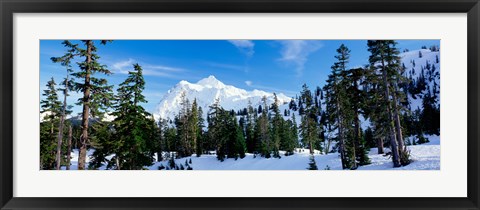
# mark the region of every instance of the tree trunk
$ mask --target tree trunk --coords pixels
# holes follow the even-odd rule
[[[339,116],[337,117],[338,125],[338,136],[340,145],[339,150],[341,158],[342,165],[342,169],[348,168],[346,167],[345,158],[345,154],[343,134],[343,128],[342,123]],[[339,113],[338,102],[338,98],[337,101],[337,113]]]
[[[314,154],[314,149],[313,142],[311,141],[309,142],[309,146],[310,154],[314,155],[312,154]]]
[[[68,83],[68,72],[67,75],[65,82],[64,98],[62,110],[62,115],[60,116],[59,129],[57,139],[57,144],[56,163],[56,169],[59,170],[60,170],[61,164],[61,149],[63,137],[64,124],[66,112],[67,105]]]
[[[328,142],[326,150],[326,154],[330,153],[329,152],[330,147],[331,143],[331,138],[328,138]]]
[[[91,67],[90,65],[92,61],[92,50],[93,44],[91,40],[87,41],[86,69],[84,89],[83,103],[82,122],[81,121],[82,128],[82,132],[80,140],[81,146],[80,146],[78,162],[78,170],[84,170],[86,162],[86,153],[88,138],[89,113],[90,91],[90,79]]]
[[[355,137],[353,144],[354,147],[353,152],[353,168],[356,169],[357,167],[357,155],[363,155],[361,154],[357,154],[357,150],[359,149],[360,143],[360,126],[359,111],[359,107],[358,107],[360,102],[358,101],[354,105],[354,125],[355,133],[354,131]],[[359,80],[357,77],[355,72],[353,72],[354,81],[353,82],[354,91],[356,92],[358,91],[358,87],[357,80]],[[360,100],[359,95],[355,94],[356,99],[355,100]]]
[[[115,157],[117,168],[117,170],[121,170],[120,161],[118,156]]]
[[[70,124],[69,128],[68,137],[67,156],[67,159],[66,170],[70,170],[70,161],[71,157],[72,141],[72,127]]]
[[[359,109],[355,108],[355,115],[354,124],[355,134],[355,138],[353,142],[354,149],[353,150],[353,164],[352,168],[357,168],[357,163],[356,159],[357,155],[361,155],[359,154],[357,154],[357,149],[359,148],[360,142],[360,121],[358,117],[358,110]]]
[[[65,111],[64,112],[60,118],[59,129],[57,137],[57,141],[56,158],[56,170],[60,170],[61,166],[61,150],[63,135],[64,116]]]
[[[397,98],[395,93],[391,95],[393,95],[393,100],[394,108],[393,106],[394,112],[394,119],[396,131],[397,141],[399,149],[399,152],[403,152],[404,147],[405,147],[403,139],[401,126],[400,119],[397,106],[398,106],[398,103]],[[397,89],[395,84],[395,90]]]
[[[384,154],[383,138],[378,138],[377,141],[377,148],[378,154]]]

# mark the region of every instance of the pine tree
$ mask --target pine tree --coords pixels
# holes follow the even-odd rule
[[[432,92],[429,87],[429,89],[422,99],[422,108],[423,108],[420,115],[420,124],[424,132],[430,135],[440,135],[440,111],[439,107],[436,106],[437,100],[433,93]]]
[[[76,50],[78,53],[80,58],[84,58],[84,61],[78,63],[80,71],[72,73],[73,77],[84,81],[82,82],[73,82],[74,90],[83,92],[83,97],[79,99],[78,105],[83,105],[82,114],[81,127],[82,131],[80,139],[80,144],[78,163],[78,170],[84,170],[85,168],[87,147],[89,143],[89,135],[88,131],[89,125],[89,118],[91,115],[94,117],[102,116],[100,110],[110,105],[110,100],[112,97],[112,86],[108,86],[106,78],[93,77],[97,72],[106,75],[110,75],[111,73],[105,66],[100,64],[98,61],[100,57],[97,54],[97,48],[92,40],[84,40],[81,42],[85,45],[85,49],[76,46]],[[101,41],[101,44],[106,44],[108,41]]]
[[[216,151],[217,159],[221,161],[224,161],[227,152],[226,149],[226,144],[228,140],[229,136],[231,132],[226,125],[226,121],[229,117],[229,112],[224,110],[220,105],[219,99],[217,98],[214,104],[210,106],[208,126],[208,132],[209,138],[213,146]]]
[[[190,101],[187,98],[184,90],[181,94],[180,104],[181,108],[179,114],[175,122],[177,128],[177,132],[179,143],[177,150],[177,154],[178,154],[177,158],[187,157],[192,155],[192,145],[193,135],[191,127],[193,123],[189,123],[191,120],[191,116],[192,118]]]
[[[346,149],[346,137],[345,132],[348,127],[345,123],[349,120],[344,118],[348,113],[349,109],[343,109],[349,106],[345,104],[349,100],[345,100],[347,97],[346,89],[341,82],[344,81],[345,72],[347,69],[347,65],[349,61],[350,51],[343,43],[337,50],[338,55],[334,56],[337,60],[331,68],[332,69],[331,73],[328,77],[327,82],[323,89],[325,93],[325,98],[326,112],[329,113],[327,122],[329,127],[328,131],[331,133],[337,130],[337,134],[335,138],[338,142],[338,148],[342,164],[342,169],[346,169],[350,165],[347,160]]]
[[[254,153],[256,148],[255,134],[255,129],[256,113],[253,108],[251,104],[251,101],[248,101],[247,117],[246,134],[246,142],[247,152],[252,153]]]
[[[234,118],[235,135],[234,139],[235,143],[235,156],[237,156],[238,155],[242,160],[246,155],[245,156],[246,146],[245,138],[243,132],[243,131],[239,125],[237,125],[236,121]]]
[[[295,111],[297,111],[297,104],[295,102],[293,98],[292,98],[289,104],[289,109]]]
[[[273,117],[271,121],[271,135],[273,155],[274,158],[280,158],[280,153],[279,153],[281,142],[283,140],[287,140],[284,138],[282,139],[283,133],[283,128],[284,120],[280,113],[279,107],[278,106],[279,102],[276,94],[274,92],[274,102],[271,104],[270,109],[273,113]]]
[[[394,41],[387,40],[381,41],[375,41],[369,40],[367,43],[368,49],[371,53],[369,60],[374,72],[374,76],[378,71],[381,75],[381,79],[376,79],[372,81],[376,82],[383,90],[383,103],[380,103],[384,109],[387,116],[383,121],[388,133],[389,141],[392,153],[392,159],[394,167],[398,167],[407,162],[408,157],[405,157],[406,152],[404,152],[403,140],[401,137],[401,127],[399,122],[398,107],[396,88],[398,73],[398,68],[395,67],[398,65],[398,50],[396,50]]]
[[[119,159],[119,165],[115,166],[119,169],[139,170],[146,166],[151,165],[153,161],[153,157],[154,149],[151,143],[155,141],[156,128],[157,128],[150,113],[146,112],[144,108],[139,104],[148,102],[142,94],[145,86],[145,82],[143,76],[143,71],[140,65],[134,64],[134,71],[130,71],[126,80],[120,84],[117,90],[117,99],[118,103],[115,106],[114,114],[116,118],[113,122],[115,131],[114,139],[119,142],[118,147],[114,148],[115,158]]]
[[[283,123],[281,135],[281,145],[280,149],[285,151],[285,156],[293,155],[295,147],[299,146],[298,145],[298,133],[296,124],[295,119],[295,115],[293,112],[292,119],[289,119]]]
[[[364,82],[364,74],[366,73],[365,69],[361,68],[354,68],[346,71],[346,75],[345,80],[350,84],[347,89],[348,96],[347,98],[350,102],[352,110],[352,119],[350,119],[354,122],[349,124],[353,124],[353,139],[352,143],[354,160],[351,168],[357,168],[357,161],[359,165],[365,165],[370,163],[368,156],[368,152],[365,146],[362,136],[362,131],[360,125],[360,114],[363,114],[366,104],[365,100],[366,96],[365,91],[358,87]]]
[[[60,119],[58,132],[57,139],[56,165],[56,169],[60,171],[62,157],[61,154],[62,153],[61,149],[62,145],[64,128],[66,115],[71,113],[70,107],[67,104],[67,96],[69,96],[69,91],[73,89],[72,85],[73,81],[69,76],[73,71],[71,64],[71,62],[77,54],[76,50],[77,46],[73,44],[66,40],[61,43],[67,48],[67,52],[61,57],[52,57],[51,60],[55,63],[59,63],[66,68],[66,76],[62,82],[63,88],[58,89],[63,92],[64,97],[62,110],[62,114],[60,115]]]
[[[315,146],[319,140],[319,130],[317,124],[318,119],[317,113],[318,115],[317,109],[314,105],[314,103],[312,95],[306,84],[303,84],[303,89],[301,93],[301,101],[303,101],[305,113],[302,116],[300,128],[300,134],[302,138],[302,142],[304,146],[306,145],[310,151],[310,154],[314,154]],[[320,149],[322,148],[317,148]]]
[[[46,97],[40,102],[41,109],[40,113],[45,115],[40,124],[41,131],[40,136],[40,169],[56,169],[56,137],[55,133],[58,132],[58,127],[55,125],[58,125],[59,119],[62,113],[62,103],[59,101],[57,92],[56,91],[56,84],[53,77],[47,83],[47,87],[42,95],[42,96]]]
[[[163,160],[164,158],[164,156],[162,155],[164,151],[167,151],[166,142],[166,132],[168,125],[167,120],[160,118],[158,121],[157,125],[158,127],[158,142],[156,147],[155,148],[157,155],[157,161],[159,162]]]
[[[197,157],[200,157],[203,152],[204,148],[203,149],[204,142],[203,144],[204,139],[204,135],[203,130],[204,125],[203,112],[202,107],[199,106],[197,116],[198,116],[197,120],[196,135],[196,144],[195,149],[196,147],[196,153]]]
[[[389,73],[393,79],[392,79],[391,83],[393,88],[392,93],[392,101],[393,117],[396,135],[401,165],[407,165],[410,163],[409,154],[405,145],[403,135],[400,117],[401,117],[401,113],[404,107],[402,107],[402,103],[407,100],[405,95],[403,91],[399,89],[400,86],[404,87],[403,83],[404,83],[408,80],[403,76],[405,69],[400,66],[401,60],[398,49],[396,47],[396,42],[392,40],[387,42],[388,44],[386,60],[388,65]]]
[[[310,159],[309,166],[307,169],[310,170],[318,170],[318,167],[317,167],[315,159],[313,154],[312,154],[309,159]]]
[[[89,169],[97,169],[103,166],[105,162],[107,163],[106,168],[111,170],[112,168],[119,169],[117,164],[121,161],[117,157],[113,158],[109,161],[106,157],[117,152],[119,152],[118,149],[121,145],[121,141],[117,141],[112,131],[114,128],[113,123],[109,122],[100,122],[102,121],[94,123],[91,127],[90,132],[95,135],[91,135],[91,145],[95,150],[92,155],[91,159],[88,166]]]
[[[192,154],[195,153],[198,155],[200,153],[201,155],[201,148],[197,148],[198,144],[198,139],[200,130],[199,123],[199,111],[196,99],[194,99],[191,109],[188,124],[190,134],[188,135],[192,138],[190,138],[189,143],[191,144],[190,148],[193,148],[191,152],[188,152]]]
[[[257,151],[259,151],[262,157],[270,158],[271,157],[272,145],[270,133],[270,126],[268,116],[268,108],[266,108],[262,110],[261,114],[258,118],[256,123],[256,130],[258,142],[258,147]],[[262,96],[262,102],[264,106],[264,107],[268,107],[267,104],[267,100],[266,96]]]

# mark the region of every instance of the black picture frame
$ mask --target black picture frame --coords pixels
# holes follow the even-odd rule
[[[479,209],[479,137],[479,80],[479,55],[479,20],[480,6],[478,0],[338,0],[226,0],[144,0],[140,1],[130,0],[72,0],[0,0],[1,21],[0,92],[0,156],[0,205],[1,209]],[[255,12],[277,13],[281,12],[296,13],[431,13],[467,13],[468,23],[468,138],[468,196],[464,198],[111,198],[21,198],[13,197],[13,132],[13,111],[15,107],[13,99],[13,15],[16,13],[88,13],[201,13],[205,12],[240,13]],[[74,184],[67,186],[58,186],[64,188],[77,188],[80,184]]]

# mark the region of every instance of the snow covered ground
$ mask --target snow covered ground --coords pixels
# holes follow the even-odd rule
[[[371,164],[357,168],[360,170],[418,170],[440,170],[440,141],[439,136],[427,136],[430,142],[425,144],[408,146],[411,155],[412,163],[406,166],[397,168],[392,168],[392,162],[390,157],[382,155],[377,154],[377,149],[371,149],[369,156],[371,160]]]
[[[218,161],[215,155],[203,155],[200,157],[192,156],[187,158],[175,159],[176,164],[185,166],[185,161],[193,161],[189,165],[195,170],[307,170],[310,156],[308,149],[290,156],[283,156],[279,159],[273,158],[268,159],[260,157],[256,157],[252,154],[247,154],[245,158],[236,160],[232,159],[227,159],[222,162]],[[371,165],[361,166],[357,170],[440,170],[440,136],[427,136],[430,142],[425,144],[407,146],[411,153],[412,163],[404,167],[394,168],[390,157],[382,154],[377,154],[377,148],[372,148],[369,154],[371,161]],[[314,155],[317,166],[319,170],[324,170],[328,168],[331,170],[341,170],[341,161],[338,153],[334,153],[323,155],[317,153]],[[78,151],[72,151],[72,163],[71,170],[77,170]],[[157,162],[154,165],[146,167],[151,170],[158,170],[159,166],[168,166],[168,160]],[[86,153],[90,156],[94,152],[90,150]],[[87,164],[91,158],[87,156]],[[104,167],[99,169],[105,169]]]

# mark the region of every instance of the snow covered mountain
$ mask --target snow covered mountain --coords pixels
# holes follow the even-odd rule
[[[173,119],[179,112],[182,93],[185,93],[187,99],[192,103],[195,98],[198,104],[203,110],[204,119],[205,119],[209,110],[209,106],[213,104],[218,98],[221,106],[227,110],[234,110],[236,111],[247,107],[250,100],[253,107],[257,107],[262,103],[261,100],[263,96],[267,96],[267,104],[270,104],[274,102],[274,98],[273,93],[257,90],[249,91],[224,84],[213,76],[209,76],[209,77],[202,79],[196,83],[192,83],[182,80],[167,92],[158,105],[154,113],[155,119]],[[280,104],[286,104],[292,99],[281,93],[276,93]]]
[[[401,53],[400,56],[402,59],[402,65],[406,68],[405,76],[410,79],[418,81],[422,74],[422,72],[429,89],[423,91],[420,95],[420,97],[414,98],[410,95],[408,96],[411,103],[411,109],[412,111],[418,108],[422,110],[422,104],[421,95],[429,91],[433,94],[433,87],[436,83],[438,90],[436,91],[440,91],[440,51],[432,51],[429,49],[421,49]],[[440,101],[440,93],[435,93],[438,98],[437,105],[439,105]]]

